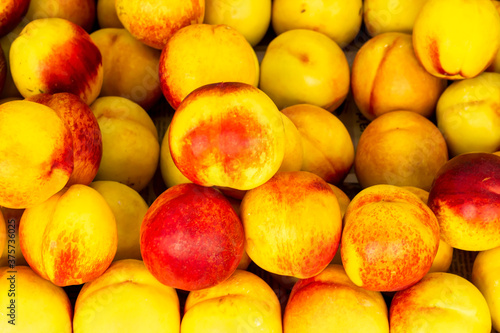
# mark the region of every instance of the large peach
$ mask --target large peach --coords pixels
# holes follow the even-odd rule
[[[26,208],[43,202],[63,188],[68,181],[73,170],[73,146],[71,133],[64,122],[53,109],[37,103],[25,101],[12,101],[0,105],[0,155],[2,159],[0,165],[0,205],[11,208]]]
[[[485,70],[493,61],[500,47],[500,16],[491,0],[479,0],[475,1],[463,0],[428,0],[421,9],[415,21],[413,29],[413,44],[416,56],[428,72],[438,77],[454,80],[475,77]]]
[[[2,37],[8,33],[18,25],[22,20],[24,16],[27,12],[30,4],[30,0],[5,0],[0,3],[0,37]]]
[[[430,190],[428,204],[438,219],[441,230],[441,238],[452,247],[468,251],[483,251],[500,246],[500,194],[499,190],[500,182],[500,157],[494,154],[482,153],[468,153],[456,156],[441,167]]]
[[[393,298],[390,307],[390,333],[413,333],[422,332],[445,333],[449,332],[460,333],[491,333],[491,320],[487,302],[479,290],[470,282],[464,278],[454,274],[446,273],[430,273],[419,282],[408,289],[397,292]]]
[[[161,55],[159,67],[161,88],[166,99],[173,108],[177,109],[184,98],[195,89],[204,85],[222,82],[240,82],[257,86],[259,81],[259,66],[258,59],[254,50],[241,33],[227,25],[194,24],[184,28],[175,33],[168,41]]]
[[[118,18],[126,29],[137,39],[147,45],[159,49],[163,49],[167,41],[176,31],[186,26],[203,22],[205,9],[205,0],[115,0],[115,6]]]
[[[354,100],[360,111],[367,119],[372,120],[384,113],[401,110],[414,111],[426,117],[433,115],[436,104],[441,94],[446,87],[448,81],[436,77],[428,73],[416,58],[412,44],[412,35],[394,32],[381,34],[367,41],[356,54],[352,67],[351,87]]]
[[[81,98],[88,104],[92,103],[98,96],[102,85],[103,73],[101,53],[88,34],[83,28],[67,20],[59,18],[39,19],[28,23],[11,45],[10,54],[10,68],[15,85],[23,96],[27,97],[41,93],[50,93],[67,92],[75,94]],[[31,52],[26,52],[27,48]]]
[[[335,115],[320,107],[308,104],[299,104],[282,109],[282,113],[290,119],[300,132],[303,150],[303,160],[301,170],[314,173],[321,177],[326,181],[335,185],[342,183],[352,166],[354,159],[354,147],[350,135],[345,126]]]
[[[342,220],[338,201],[333,191],[326,182],[317,175],[304,171],[280,172],[264,184],[247,192],[244,197],[241,204],[241,217],[245,230],[246,250],[252,261],[263,269],[272,273],[300,278],[307,278],[318,274],[330,263],[338,247],[341,234]]]
[[[114,262],[103,274],[94,280],[87,282],[80,291],[76,300],[73,327],[74,333],[141,332],[145,330],[145,322],[147,322],[147,332],[179,333],[180,321],[180,311],[179,300],[175,289],[162,284],[147,270],[143,262],[139,260],[128,259]]]
[[[362,332],[389,333],[388,311],[387,306],[380,292],[366,290],[354,284],[349,278],[341,265],[330,265],[318,275],[299,281],[293,287],[285,309],[283,322],[284,328],[284,333],[302,333],[329,332],[333,327],[335,331],[346,333],[357,333]]]
[[[29,22],[35,20],[45,18],[61,18],[72,22],[80,26],[89,33],[91,32],[94,26],[94,22],[96,17],[96,0],[73,0],[69,1],[65,0],[30,0],[29,8],[24,20]]]
[[[215,189],[190,183],[173,186],[162,193],[152,204],[145,215],[141,228],[141,251],[144,262],[149,271],[162,283],[175,288],[191,291],[212,287],[227,279],[237,268],[244,250],[245,237],[242,224],[238,216],[226,198]]]
[[[73,156],[74,166],[73,171],[68,181],[67,186],[78,183],[86,185],[90,184],[96,175],[99,167],[102,155],[102,139],[100,129],[97,121],[91,109],[82,99],[75,95],[70,93],[58,93],[54,94],[39,94],[26,98],[26,100],[45,105],[55,110],[71,131],[73,144]]]
[[[344,226],[341,243],[341,257],[343,265],[349,278],[357,285],[369,290],[386,291],[396,291],[404,289],[414,284],[427,274],[437,253],[440,236],[438,221],[427,205],[411,192],[393,185],[375,185],[361,191],[352,199],[344,217]]]
[[[428,119],[414,112],[408,111],[393,111],[382,115],[371,122],[362,133],[357,146],[354,162],[355,172],[359,182],[363,188],[378,184],[387,184],[401,186],[414,186],[428,191],[439,168],[448,161],[448,152],[445,140],[438,128]]]
[[[285,136],[282,116],[270,98],[256,87],[241,82],[229,82],[208,85],[198,88],[185,99],[176,111],[170,124],[169,141],[172,158],[183,175],[193,182],[202,185],[228,187],[240,190],[246,190],[259,186],[271,178],[279,169],[283,160],[285,148]]]
[[[62,190],[44,202],[25,210],[22,216],[19,231],[21,249],[26,260],[30,266],[37,274],[59,286],[78,285],[94,279],[101,275],[111,263],[116,252],[117,246],[117,232],[115,218],[104,198],[95,190],[85,185],[75,184]]]

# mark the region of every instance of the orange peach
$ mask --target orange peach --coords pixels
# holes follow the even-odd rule
[[[354,159],[354,147],[350,135],[345,126],[336,116],[324,109],[310,104],[300,104],[285,108],[281,112],[291,120],[300,132],[303,149],[303,161],[301,170],[314,173],[321,177],[327,182],[336,185],[340,184],[344,180],[352,166]]]
[[[392,111],[404,110],[416,112],[426,117],[430,117],[434,112],[436,105],[441,94],[446,87],[448,81],[436,77],[428,73],[420,63],[414,53],[412,43],[412,36],[409,34],[392,32],[379,35],[366,42],[356,54],[352,67],[351,87],[354,100],[360,111],[370,121],[385,113]]]
[[[24,20],[30,22],[34,20],[45,18],[61,18],[72,22],[80,26],[89,33],[91,32],[94,26],[94,22],[96,17],[96,4],[95,0],[73,0],[69,1],[61,0],[30,0],[29,8]]]
[[[428,191],[439,168],[448,161],[448,152],[445,139],[437,127],[428,119],[414,112],[408,111],[394,111],[382,115],[371,122],[362,133],[357,146],[354,162],[355,173],[361,186],[365,188],[377,184],[387,184],[401,186],[414,186]]]
[[[109,28],[123,28],[123,25],[119,19],[116,11],[115,0],[97,0],[96,11],[97,9],[97,18],[100,29]]]
[[[327,332],[334,328],[337,332],[350,333],[368,332],[379,333],[389,333],[388,311],[387,306],[380,292],[366,290],[354,284],[349,278],[341,265],[330,265],[319,274],[310,278],[298,281],[293,287],[285,309],[283,323],[285,333],[302,333]]]
[[[343,265],[350,279],[357,285],[369,290],[386,291],[396,291],[404,289],[416,283],[428,272],[437,253],[439,242],[439,225],[437,219],[427,205],[411,192],[396,186],[388,185],[375,185],[361,191],[352,199],[344,217],[344,226],[341,243],[341,256]]]
[[[0,38],[7,34],[19,24],[28,10],[30,4],[30,0],[5,0],[0,3]]]
[[[338,247],[341,234],[342,222],[339,205],[336,197],[329,185],[317,175],[303,171],[294,172],[280,172],[264,184],[247,192],[244,197],[241,204],[241,218],[245,229],[246,245],[246,250],[253,262],[268,272],[300,278],[307,278],[318,274],[330,263]]]
[[[117,246],[117,232],[115,218],[104,198],[95,190],[85,185],[75,184],[62,190],[43,203],[26,209],[22,216],[19,231],[21,249],[26,260],[33,270],[42,277],[60,286],[78,285],[94,279],[101,275],[111,263],[116,252]]]
[[[0,179],[0,205],[11,208],[24,208],[36,205],[46,200],[64,187],[68,181],[73,171],[73,145],[71,133],[66,124],[53,109],[37,103],[25,101],[12,101],[0,105],[0,156],[2,156]]]
[[[256,87],[241,82],[229,82],[202,86],[190,94],[183,101],[173,116],[168,137],[172,158],[181,173],[194,183],[205,186],[215,186],[227,187],[239,190],[247,190],[263,184],[277,172],[282,163],[285,149],[285,136],[282,116],[270,98]]]

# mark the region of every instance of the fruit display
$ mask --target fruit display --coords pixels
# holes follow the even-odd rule
[[[84,0],[4,0],[0,6],[0,332],[307,333],[329,332],[420,333],[500,333],[500,71],[500,0]]]

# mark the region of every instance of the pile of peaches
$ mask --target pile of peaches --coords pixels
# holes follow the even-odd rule
[[[488,333],[500,327],[500,0],[318,0],[5,0],[0,5],[0,332],[166,332],[170,333],[251,332],[421,332]],[[455,250],[469,252],[474,259],[472,271],[460,275],[449,271]],[[255,273],[258,269],[288,291],[283,295]],[[75,299],[68,297],[68,288],[78,288]]]

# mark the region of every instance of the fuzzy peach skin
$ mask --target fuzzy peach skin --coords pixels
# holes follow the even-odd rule
[[[490,153],[500,149],[500,114],[497,109],[500,102],[500,73],[483,73],[475,78],[454,82],[442,94],[437,104],[436,112],[437,126],[444,135],[451,157],[464,153],[481,151]]]
[[[32,21],[26,26],[12,44],[10,50],[10,68],[14,83],[24,98],[41,93],[49,93],[68,92],[76,95],[83,99],[86,104],[92,103],[97,97],[101,89],[103,78],[102,58],[99,50],[85,30],[79,26],[67,20],[58,18],[49,18]],[[26,52],[27,48],[31,52]]]
[[[73,0],[69,1],[53,0],[30,0],[29,8],[23,21],[27,21],[29,22],[37,19],[46,18],[61,18],[72,22],[80,26],[89,33],[93,30],[96,17],[96,0]]]
[[[94,279],[101,275],[111,263],[115,255],[117,247],[117,229],[114,215],[104,198],[95,190],[86,185],[76,184],[62,190],[46,201],[31,208],[26,209],[22,216],[19,231],[21,249],[28,264],[37,274],[59,286],[78,285]]]
[[[401,186],[414,186],[428,191],[439,168],[448,161],[448,152],[445,139],[437,127],[428,119],[414,112],[408,111],[394,111],[382,115],[371,122],[362,133],[357,146],[354,162],[354,167],[357,178],[361,186],[365,188],[377,184],[387,184]]]
[[[499,190],[500,184],[500,157],[494,154],[482,153],[468,153],[455,156],[443,166],[436,175],[432,188],[430,189],[428,205],[435,214],[439,222],[441,230],[441,238],[450,245],[455,248],[468,251],[485,251],[500,246],[500,194]]]
[[[349,91],[350,73],[349,65],[342,49],[332,40],[320,32],[304,29],[293,29],[279,35],[270,42],[261,61],[259,86],[276,104],[280,110],[286,107],[298,104],[312,104],[326,109],[332,112],[344,101]]]
[[[285,133],[285,151],[283,160],[281,165],[278,171],[300,171],[302,167],[303,161],[303,157],[304,153],[301,134],[293,122],[283,113],[281,113],[283,120],[284,129]]]
[[[282,109],[282,113],[290,119],[300,132],[303,149],[303,160],[301,170],[314,173],[321,177],[326,181],[335,185],[341,184],[349,172],[354,161],[354,147],[351,137],[344,124],[334,115],[322,108],[308,104],[299,104]]]
[[[55,110],[64,121],[70,130],[72,135],[73,147],[73,158],[74,166],[73,171],[66,185],[81,184],[88,185],[96,176],[102,157],[102,137],[98,122],[89,106],[79,97],[70,93],[58,93],[54,94],[39,94],[26,98],[26,101],[34,102],[45,105]]]
[[[123,28],[123,25],[119,19],[116,11],[115,0],[97,0],[96,8],[97,12],[97,18],[100,29],[109,28]]]
[[[352,200],[344,216],[344,226],[341,242],[341,259],[347,274],[355,284],[368,290],[385,291],[397,291],[407,288],[417,282],[428,272],[437,253],[439,242],[439,225],[437,219],[427,205],[411,192],[393,185],[374,185],[359,192]]]
[[[275,293],[266,282],[256,275],[246,271],[236,270],[227,280],[211,288],[190,292],[185,303],[184,315],[181,324],[181,333],[196,333],[200,332],[209,333],[255,332],[270,333],[282,333],[281,309],[280,303]]]
[[[270,98],[259,89],[251,85],[239,82],[228,82],[202,86],[193,92],[184,100],[175,113],[171,122],[168,140],[173,161],[183,175],[198,185],[227,187],[239,190],[247,190],[263,184],[277,172],[282,163],[285,150],[285,134],[282,116]]]
[[[4,36],[17,26],[22,20],[27,11],[30,4],[30,0],[5,0],[0,3],[0,37]]]
[[[102,55],[104,72],[102,89],[99,96],[119,96],[127,98],[135,102],[148,111],[159,100],[162,95],[159,79],[158,68],[159,60],[161,52],[153,48],[147,46],[137,40],[125,29],[108,28],[94,31],[90,36],[99,49]]]
[[[147,332],[179,333],[180,321],[180,311],[179,300],[175,289],[162,284],[151,275],[142,261],[138,260],[127,259],[114,262],[101,276],[85,284],[79,293],[76,301],[73,327],[74,333],[123,332],[142,332],[147,325]]]
[[[428,0],[423,6],[415,21],[413,31],[413,44],[416,55],[426,70],[434,76],[454,80],[475,77],[485,70],[493,61],[500,47],[500,16],[491,0],[479,0],[475,1],[463,0]]]
[[[351,333],[367,332],[380,333],[389,333],[388,311],[387,306],[380,292],[370,291],[357,286],[350,280],[341,265],[330,265],[318,275],[308,279],[300,280],[294,285],[285,308],[283,321],[284,333],[302,333],[327,332],[334,328],[336,332]]]
[[[115,6],[118,18],[126,29],[137,39],[147,45],[159,49],[163,49],[169,38],[180,29],[189,25],[202,23],[204,19],[205,7],[205,0],[134,0],[115,0]]]
[[[0,206],[12,208],[24,208],[33,206],[46,200],[64,187],[68,181],[73,170],[73,145],[71,133],[64,122],[53,109],[37,103],[25,101],[12,101],[0,105],[0,154],[2,158],[0,164]]]
[[[227,25],[195,24],[184,28],[175,33],[168,41],[162,52],[159,65],[160,83],[163,94],[173,108],[177,109],[184,98],[195,89],[204,85],[222,82],[241,82],[257,87],[259,80],[259,64],[257,56],[254,50],[241,33]]]
[[[435,77],[427,72],[416,57],[412,45],[412,38],[410,34],[392,32],[378,35],[365,43],[356,54],[352,67],[351,85],[354,101],[363,115],[371,121],[382,114],[392,111],[404,110],[416,112],[426,117],[433,115],[437,101],[447,84],[446,80]]]
[[[491,314],[493,328],[497,331],[500,331],[500,305],[499,301],[500,297],[500,246],[489,250],[480,252],[475,258],[472,270],[471,281],[481,292],[485,298]]]
[[[1,231],[0,234],[4,231],[6,239],[3,249],[0,249],[3,253],[0,257],[0,267],[14,265],[18,266],[27,264],[26,260],[25,260],[20,247],[19,232],[20,219],[25,209],[13,209],[2,207],[0,207],[0,215],[3,215],[4,227],[0,226]]]
[[[487,302],[479,290],[470,282],[464,278],[454,274],[438,272],[429,274],[416,284],[408,289],[397,292],[392,300],[390,308],[390,333],[413,333],[422,332],[445,333],[449,332],[460,333],[491,333],[491,320]]]
[[[266,271],[276,274],[304,278],[312,277],[322,271],[331,261],[338,247],[341,234],[342,222],[338,201],[333,191],[326,182],[316,175],[303,171],[294,172],[280,172],[264,184],[247,192],[241,203],[241,217],[245,231],[246,245],[246,251],[253,262]]]
[[[55,285],[49,281],[43,279],[27,266],[17,266],[13,269],[6,267],[0,267],[0,301],[3,305],[0,310],[0,331],[6,333],[54,332],[67,333],[72,333],[72,306],[66,293],[62,288]]]

